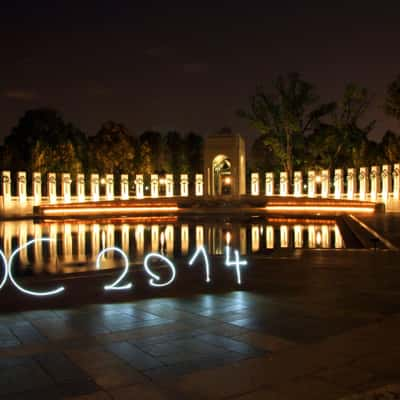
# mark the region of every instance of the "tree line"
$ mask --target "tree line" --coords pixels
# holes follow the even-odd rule
[[[365,165],[392,163],[400,161],[400,137],[396,132],[386,131],[379,142],[369,138],[376,122],[368,119],[368,111],[372,101],[372,96],[368,89],[355,84],[347,84],[340,99],[324,103],[320,101],[314,85],[306,81],[296,72],[274,79],[270,92],[260,86],[250,98],[247,108],[237,111],[238,116],[249,122],[249,126],[260,134],[251,148],[251,154],[248,158],[248,170],[263,172],[285,170],[291,177],[294,170],[359,167]],[[0,147],[0,169],[21,170],[30,172],[37,171],[42,173],[57,172],[112,173],[116,175],[123,173],[153,173],[194,174],[203,171],[203,136],[192,132],[183,135],[175,131],[164,133],[147,131],[137,136],[131,134],[123,124],[113,121],[104,122],[96,134],[90,137],[72,123],[66,122],[57,110],[42,108],[27,111],[5,139],[4,145]],[[388,87],[384,106],[385,114],[400,122],[400,75]]]

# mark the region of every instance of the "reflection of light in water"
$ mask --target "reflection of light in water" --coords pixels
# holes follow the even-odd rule
[[[226,234],[226,244],[229,245],[230,245],[231,241],[231,233],[228,231]]]
[[[91,254],[93,258],[97,256],[100,250],[100,226],[97,224],[93,224],[91,228],[92,228],[92,250]]]
[[[337,225],[336,224],[334,228],[335,240],[335,248],[343,248],[344,246],[343,239],[339,229]]]
[[[160,253],[164,253],[165,239],[165,235],[164,231],[161,231],[160,236]],[[156,250],[153,251],[156,252],[159,250],[158,247],[158,240],[157,243]]]
[[[102,230],[101,233],[101,247],[103,250],[106,246],[106,235],[104,230]]]
[[[135,232],[136,245],[136,249],[139,256],[143,256],[144,252],[144,226],[140,224],[141,225],[137,225]]]
[[[28,228],[27,223],[26,221],[22,221],[18,226],[18,231],[19,247],[23,247],[22,248],[19,254],[21,262],[24,264],[28,264],[28,258],[27,247],[24,246],[27,242],[27,234]]]
[[[85,235],[86,233],[86,228],[84,224],[78,224],[78,260],[81,261],[85,259],[86,257],[85,253],[86,241]]]
[[[316,238],[316,242],[317,246],[320,246],[322,241],[321,232],[319,231],[317,231]]]
[[[121,228],[121,246],[123,251],[127,254],[129,254],[129,247],[130,243],[129,234],[129,225],[127,224],[123,224]]]
[[[182,255],[186,255],[188,253],[189,245],[189,229],[188,225],[185,224],[181,226],[181,249]]]
[[[329,229],[327,225],[322,225],[321,229],[322,233],[322,247],[325,248],[329,248],[330,246],[330,238]]]
[[[42,242],[43,241],[39,240],[42,236],[42,226],[39,224],[34,224],[34,239],[36,240],[34,244],[34,260],[35,272],[38,273],[42,270],[43,265],[42,264]]]
[[[115,236],[114,231],[115,233],[115,227],[113,224],[109,224],[107,225],[106,236],[106,247],[114,247],[114,242]],[[108,258],[106,255],[105,258]]]
[[[240,237],[240,253],[243,255],[247,254],[247,243],[246,228],[244,227],[240,227],[239,233]]]
[[[273,249],[274,247],[274,230],[273,226],[270,226],[270,225],[266,227],[266,245],[267,249]]]
[[[65,263],[66,262],[71,262],[72,260],[72,237],[71,224],[69,223],[65,223],[64,226],[63,248],[63,254]]]
[[[260,237],[259,226],[252,226],[251,229],[251,242],[252,252],[256,252],[259,251],[260,245]]]
[[[295,248],[302,248],[303,246],[303,236],[302,238],[303,229],[301,225],[295,225],[294,228],[294,240]]]
[[[161,243],[161,248],[163,248],[164,236],[164,232],[159,233],[159,225],[152,225],[151,228],[151,251],[154,252],[158,252],[159,250],[159,246]]]
[[[195,230],[196,232],[196,247],[199,247],[204,245],[204,227],[199,225],[197,225]]]
[[[172,255],[173,254],[174,244],[174,229],[173,225],[167,225],[165,231],[166,251],[168,255]]]
[[[316,240],[317,242],[315,227],[314,225],[309,225],[308,228],[308,247],[311,248],[315,248],[316,246]],[[321,240],[319,231],[319,238],[318,240],[320,241]],[[318,246],[321,243],[319,242]]]
[[[285,225],[281,225],[280,230],[280,235],[281,247],[283,248],[287,248],[288,246],[288,227]]]

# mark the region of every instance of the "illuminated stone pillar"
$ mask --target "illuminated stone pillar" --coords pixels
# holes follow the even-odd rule
[[[129,256],[130,252],[129,250],[130,242],[129,229],[129,225],[127,224],[123,224],[121,227],[121,247],[125,254]]]
[[[20,204],[25,204],[27,200],[27,187],[26,172],[21,171],[17,173],[17,184],[18,182],[17,191],[18,196]]]
[[[32,182],[33,202],[33,206],[37,206],[41,203],[42,199],[42,175],[38,172],[34,172],[32,176]]]
[[[166,187],[165,189],[166,197],[173,197],[174,193],[174,182],[173,175],[171,174],[166,174],[165,178],[166,182]]]
[[[294,196],[297,197],[301,197],[303,193],[303,185],[302,172],[300,171],[295,171],[294,174]]]
[[[259,179],[259,174],[257,173],[251,173],[251,195],[253,196],[257,196],[260,194]]]
[[[288,226],[284,225],[281,225],[280,228],[280,244],[281,248],[287,248],[289,244],[289,237],[288,230]]]
[[[56,174],[54,173],[48,173],[47,176],[48,200],[49,199],[50,204],[55,204],[57,201],[57,197],[56,178]]]
[[[341,199],[344,188],[343,170],[341,169],[335,169],[334,180],[334,195],[335,199]]]
[[[204,227],[201,225],[197,225],[195,229],[196,239],[196,248],[197,248],[204,245]]]
[[[138,256],[143,256],[144,254],[144,226],[140,224],[136,227],[135,231],[136,249]]]
[[[350,200],[354,199],[357,189],[356,170],[353,168],[348,168],[347,173],[347,198]]]
[[[195,177],[195,195],[198,196],[203,196],[204,192],[203,174],[196,174]]]
[[[85,200],[85,175],[80,173],[78,175],[77,173],[76,184],[76,191],[78,202],[84,202]]]
[[[100,228],[99,224],[93,224],[91,227],[91,252],[93,259],[96,259],[98,254],[100,251]]]
[[[312,198],[316,196],[316,175],[314,170],[309,170],[308,173],[308,197]]]
[[[274,174],[271,172],[267,172],[265,175],[265,195],[268,196],[273,196],[274,194]]]
[[[187,255],[189,250],[189,227],[187,224],[183,224],[181,227],[181,251],[182,255]]]
[[[189,183],[188,174],[181,174],[180,177],[180,195],[183,197],[187,197],[189,194]]]
[[[382,168],[382,175],[381,173],[382,181],[382,189],[381,193],[382,197],[382,200],[386,202],[388,200],[389,196],[389,195],[392,191],[392,183],[391,166],[389,165],[383,165]]]
[[[321,179],[321,197],[324,198],[328,198],[330,193],[330,171],[328,170],[322,170]]]
[[[315,248],[316,246],[316,237],[315,226],[310,224],[308,227],[308,247],[311,248]]]
[[[251,230],[251,242],[252,252],[258,252],[260,249],[260,230],[258,225],[252,225]]]
[[[137,199],[141,199],[144,198],[144,182],[143,175],[141,174],[137,174],[135,178],[136,196]]]
[[[360,168],[359,181],[359,196],[360,200],[365,200],[367,194],[369,190],[369,186],[368,169],[367,167],[362,167]]]
[[[269,249],[273,249],[274,247],[274,230],[273,226],[269,225],[267,226],[266,227],[266,248]]]
[[[151,228],[151,251],[154,252],[158,252],[161,250],[160,247],[160,242],[159,225],[152,225]],[[163,237],[163,240],[165,240],[165,237]]]
[[[62,176],[62,194],[64,203],[70,203],[71,201],[71,178],[69,173],[63,173]]]
[[[127,174],[121,174],[120,181],[120,187],[121,199],[124,200],[128,200],[129,198],[129,178]]]
[[[5,207],[9,205],[11,202],[11,175],[10,171],[2,171],[2,184],[3,202]]]
[[[303,229],[301,225],[295,225],[293,229],[294,229],[294,247],[297,248],[302,248],[303,246]]]
[[[99,182],[99,175],[97,174],[91,174],[90,181],[90,185],[91,199],[96,202],[99,201],[100,197]]]
[[[113,174],[107,174],[105,175],[106,193],[106,199],[110,201],[113,200],[114,200],[114,178]]]
[[[396,201],[397,200],[400,198],[400,164],[398,163],[396,164],[394,164],[394,169],[392,174],[393,176],[393,197]]]
[[[288,173],[286,172],[280,172],[280,196],[287,196],[288,194]]]
[[[86,258],[86,225],[84,224],[78,224],[77,247],[78,257],[78,261],[84,261]]]
[[[376,201],[379,192],[380,184],[380,167],[378,166],[373,166],[371,167],[370,176],[370,197],[371,201]]]
[[[158,175],[156,174],[151,174],[151,197],[156,198],[159,196],[159,182]]]
[[[174,245],[174,226],[172,225],[167,225],[165,231],[166,251],[167,255],[173,255]]]

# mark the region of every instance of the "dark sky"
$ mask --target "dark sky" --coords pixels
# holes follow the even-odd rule
[[[235,116],[235,110],[244,106],[258,84],[268,85],[279,74],[298,70],[305,79],[315,84],[323,102],[339,98],[347,81],[367,86],[374,95],[374,103],[368,117],[379,121],[373,135],[377,139],[389,128],[400,131],[399,124],[385,117],[381,109],[387,84],[400,72],[400,1],[276,1],[141,1],[20,1],[2,2],[0,14],[0,143],[27,109],[43,106],[55,107],[63,113],[66,119],[75,123],[89,134],[95,134],[104,120],[111,119],[124,123],[132,134],[141,133],[144,129],[195,131],[206,135],[228,125],[250,138],[255,138],[255,132]]]

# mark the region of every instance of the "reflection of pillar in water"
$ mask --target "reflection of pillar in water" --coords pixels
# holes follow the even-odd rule
[[[321,226],[322,240],[322,248],[329,248],[330,246],[330,235],[329,228],[327,225],[323,225]]]
[[[169,255],[171,255],[173,254],[174,246],[174,229],[173,225],[167,225],[166,229],[165,230],[166,249],[166,253]]]
[[[343,248],[343,239],[340,231],[337,225],[336,224],[334,228],[335,242],[335,248]]]
[[[273,249],[274,247],[274,230],[273,226],[269,225],[267,226],[266,227],[266,248],[269,249]]]
[[[142,225],[138,225],[135,230],[136,247],[137,253],[139,256],[143,256],[144,252],[144,226]]]
[[[125,254],[129,255],[129,245],[130,241],[129,236],[129,225],[127,224],[123,224],[121,228],[121,247]]]
[[[2,234],[3,240],[3,252],[7,259],[11,256],[12,250],[12,245],[13,225],[14,223],[9,222],[5,222],[2,224],[3,230]]]
[[[106,230],[106,247],[114,247],[115,240],[114,239],[115,228],[113,224],[108,224]],[[107,253],[110,254],[111,256],[111,253]]]
[[[242,255],[246,255],[247,253],[247,241],[246,228],[244,227],[240,227],[239,231],[240,247],[240,252]]]
[[[189,247],[189,228],[187,224],[183,224],[181,227],[181,251],[182,255],[187,255]]]
[[[197,225],[195,229],[196,239],[196,248],[197,248],[204,245],[204,227],[199,225]]]
[[[24,246],[27,242],[27,232],[28,228],[27,223],[26,221],[21,221],[18,225],[18,243],[19,247]],[[28,248],[24,248],[19,252],[19,256],[22,264],[25,264],[25,267],[28,262]]]
[[[63,248],[63,255],[64,261],[68,263],[72,261],[72,228],[70,223],[65,223],[64,226]]]
[[[57,237],[58,227],[56,223],[51,223],[49,229],[49,237],[51,240],[49,243],[49,272],[51,272],[55,273],[57,270],[58,257],[57,250]]]
[[[93,259],[97,258],[97,256],[100,251],[100,228],[99,224],[93,224],[91,227],[91,248],[92,252],[91,254]]]
[[[316,246],[316,235],[315,226],[310,224],[309,226],[308,224],[308,247],[311,248],[315,248]]]
[[[280,228],[280,244],[281,248],[287,248],[288,246],[288,227],[285,225],[281,225]]]
[[[159,228],[159,225],[152,225],[151,228],[151,251],[154,252],[159,252],[160,248]]]
[[[260,247],[260,233],[259,226],[257,225],[252,225],[251,230],[251,244],[252,252],[256,252],[259,251]]]
[[[86,259],[86,236],[85,238],[86,232],[86,228],[85,224],[78,224],[78,244],[77,242],[78,260],[82,261]]]
[[[294,244],[295,248],[302,248],[303,246],[303,227],[300,225],[295,225],[294,228]]]
[[[43,264],[42,249],[42,241],[39,240],[42,238],[42,226],[39,224],[35,224],[33,225],[34,231],[34,235],[33,233],[34,238],[36,241],[34,244],[34,264],[35,272],[37,273],[41,271],[42,269]]]

